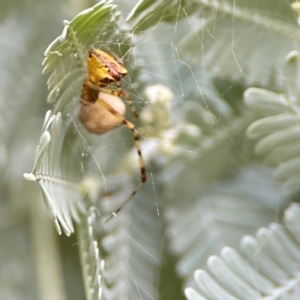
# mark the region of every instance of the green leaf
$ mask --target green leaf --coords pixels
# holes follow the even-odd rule
[[[240,255],[233,248],[225,247],[222,251],[220,257],[212,256],[208,259],[207,265],[213,277],[209,276],[205,271],[201,270],[195,271],[194,276],[198,289],[193,291],[193,296],[190,296],[190,288],[186,290],[187,299],[197,299],[196,296],[206,296],[216,299],[261,299],[265,297],[270,297],[294,299],[298,292],[299,288],[300,248],[299,239],[293,239],[295,233],[298,237],[299,233],[294,226],[300,216],[299,204],[294,203],[286,210],[284,219],[286,226],[285,230],[281,225],[274,223],[267,228],[262,228],[258,230],[256,237],[246,236],[242,239],[241,245],[244,256]]]
[[[73,132],[69,130],[70,120],[62,120],[61,112],[56,115],[47,113],[46,120],[40,142],[37,148],[34,166],[31,174],[25,174],[25,178],[38,181],[42,189],[44,200],[50,216],[55,223],[56,228],[59,234],[61,234],[60,224],[67,236],[74,232],[72,218],[79,222],[78,210],[84,211],[85,207],[83,202],[79,184],[81,175],[79,160],[77,165],[73,162],[78,160],[82,153],[81,142]]]
[[[103,272],[105,265],[105,261],[102,259],[98,243],[96,237],[97,228],[95,226],[97,222],[97,215],[95,207],[91,206],[87,214],[81,215],[80,226],[78,226],[78,238],[80,250],[80,254],[81,266],[82,271],[86,297],[87,300],[95,300],[102,299],[102,287],[101,289]]]
[[[186,16],[187,12],[192,12],[192,10],[196,8],[196,5],[189,1],[184,0],[179,3],[177,0],[167,1],[169,2],[162,1],[140,0],[132,10],[128,16],[126,21],[132,22],[135,33],[139,33],[145,31],[150,28],[155,26],[162,21],[173,23],[179,19]]]
[[[265,162],[278,168],[273,174],[277,179],[284,182],[283,189],[286,195],[290,195],[300,192],[297,182],[300,177],[299,151],[300,127],[300,106],[297,100],[298,86],[298,77],[293,78],[288,76],[298,76],[300,66],[298,54],[294,51],[287,56],[283,70],[285,77],[284,85],[287,95],[277,94],[267,90],[250,88],[244,94],[246,104],[252,109],[258,112],[263,116],[267,115],[269,117],[264,117],[254,122],[248,127],[247,134],[250,138],[257,139],[257,143],[254,150],[257,154],[265,156]]]
[[[156,207],[152,201],[151,196],[152,193],[151,188],[146,190],[140,191],[136,198],[114,218],[107,222],[107,216],[104,212],[110,212],[117,208],[124,200],[125,195],[130,193],[134,188],[127,177],[118,178],[116,176],[106,178],[106,188],[110,194],[109,199],[101,198],[101,206],[99,210],[92,206],[88,216],[82,216],[82,224],[79,229],[79,240],[81,247],[81,262],[84,275],[87,299],[103,299],[107,300],[116,299],[138,299],[142,296],[143,300],[155,298],[157,288],[157,274],[161,264],[159,251],[161,238],[161,231],[158,219]],[[102,297],[96,298],[101,288],[101,293]],[[98,211],[103,212],[100,217]],[[148,229],[148,235],[144,234]]]
[[[252,166],[249,169],[237,174],[235,180],[229,181],[222,183],[211,183],[206,192],[200,189],[198,198],[195,203],[185,201],[183,206],[177,205],[179,208],[167,213],[167,218],[169,225],[167,232],[170,239],[170,250],[180,257],[177,266],[177,273],[184,278],[186,282],[189,282],[191,273],[196,267],[204,267],[204,264],[210,254],[219,252],[224,246],[229,245],[233,247],[238,247],[238,240],[247,233],[255,232],[259,223],[262,226],[272,222],[278,208],[277,205],[282,201],[275,189],[276,183],[269,179],[270,172],[264,171],[258,167]]]
[[[270,135],[275,132],[297,125],[297,124],[300,120],[298,116],[293,115],[289,114],[280,114],[282,115],[277,115],[261,119],[253,123],[248,127],[247,131],[247,135],[251,138],[262,138],[266,136]]]
[[[117,23],[118,15],[114,12],[115,6],[109,1],[102,1],[94,6],[81,12],[69,22],[64,20],[64,28],[62,34],[53,41],[48,47],[45,52],[46,57],[43,62],[45,74],[51,72],[48,82],[48,87],[49,91],[48,102],[56,104],[54,111],[56,113],[78,104],[84,78],[87,78],[86,61],[87,54],[92,46],[98,47],[100,43],[104,45],[114,39],[119,40],[121,45],[126,45],[126,41],[127,37],[124,31],[120,29],[120,34],[117,33]],[[115,53],[119,55],[122,53]]]
[[[289,54],[286,58],[283,70],[283,76],[284,82],[285,92],[287,96],[291,101],[296,102],[298,101],[300,93],[300,89],[299,80],[300,76],[299,72],[300,68],[298,64],[299,64],[299,52],[297,51],[293,51],[289,53]]]
[[[293,12],[288,2],[267,0],[262,2],[242,0],[235,1],[227,0],[223,1],[203,0],[184,1],[140,0],[127,19],[133,23],[133,32],[144,32],[151,27],[155,27],[163,21],[169,22],[176,27],[172,36],[172,44],[178,58],[181,62],[192,67],[201,65],[221,77],[228,76],[235,80],[245,78],[247,82],[258,82],[263,85],[268,84],[274,67],[274,62],[279,64],[283,62],[286,53],[294,49],[294,44],[299,41],[299,29]],[[278,74],[278,80],[282,76]]]
[[[284,95],[278,94],[275,93],[264,89],[254,88],[250,88],[245,91],[244,96],[244,100],[247,105],[248,106],[252,109],[254,110],[258,110],[264,113],[264,114],[271,115],[275,114],[280,113],[285,109],[288,107],[288,102]]]

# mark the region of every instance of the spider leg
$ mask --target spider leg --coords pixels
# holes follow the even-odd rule
[[[130,97],[128,93],[129,92],[126,92],[120,89],[121,96],[122,95],[124,96],[126,101],[130,107],[133,114],[134,118],[138,118],[138,116],[139,116],[137,111],[136,110],[135,106],[134,106]]]
[[[138,118],[138,113],[130,97],[129,93],[121,89],[120,83],[118,81],[117,84],[117,89],[110,88],[100,87],[94,84],[89,80],[85,80],[85,84],[86,84],[91,88],[99,92],[103,92],[107,94],[110,94],[114,96],[119,97],[124,96],[127,104],[129,105],[133,114],[134,118]]]
[[[134,136],[135,144],[137,151],[139,159],[140,170],[141,178],[141,182],[129,196],[122,204],[118,209],[111,213],[106,222],[107,222],[121,210],[133,197],[141,187],[146,180],[147,179],[144,161],[142,155],[139,139],[139,134],[134,124],[133,124],[127,120],[121,115],[112,107],[102,99],[98,98],[97,103],[103,107],[116,117],[119,121],[125,125],[133,132]]]
[[[130,107],[133,114],[134,118],[138,118],[138,113],[135,108],[131,99],[129,93],[121,89],[121,83],[119,82],[117,82],[117,91],[118,91],[120,95],[119,98],[122,94],[124,96],[126,101]]]
[[[124,96],[127,104],[129,105],[133,114],[134,118],[138,118],[138,113],[136,110],[134,105],[133,104],[129,94],[121,89],[116,89],[108,88],[98,87],[99,91],[104,92],[102,93],[110,94],[114,96],[119,97]]]

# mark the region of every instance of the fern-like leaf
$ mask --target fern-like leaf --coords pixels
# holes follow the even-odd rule
[[[79,170],[82,162],[77,159],[81,148],[81,144],[85,143],[84,139],[78,131],[71,128],[72,121],[71,115],[76,112],[79,105],[79,99],[84,78],[87,77],[86,66],[86,55],[92,45],[96,45],[100,38],[103,43],[115,36],[117,16],[114,12],[115,6],[109,1],[102,1],[96,5],[78,14],[73,20],[64,22],[65,26],[61,35],[51,43],[45,52],[44,73],[51,72],[48,82],[49,95],[48,102],[55,104],[53,113],[47,114],[42,134],[38,148],[32,174],[24,176],[29,179],[37,179],[42,189],[45,201],[51,216],[55,222],[57,230],[61,233],[59,223],[61,224],[66,234],[70,235],[74,230],[71,219],[72,217],[79,221],[79,217],[77,213],[77,208],[82,206],[82,196],[80,192],[80,180],[82,176]],[[70,138],[73,130],[75,135]]]
[[[86,64],[86,56],[91,47],[98,44],[101,39],[102,43],[109,42],[113,37],[117,40],[124,42],[124,38],[116,35],[116,26],[117,15],[114,13],[115,5],[111,4],[111,1],[102,1],[93,7],[82,12],[69,22],[64,20],[64,28],[62,34],[53,41],[48,47],[45,52],[44,69],[44,73],[51,72],[48,82],[49,95],[48,100],[49,103],[56,103],[54,113],[65,110],[68,105],[74,105],[74,101],[78,102],[79,97],[83,83],[83,79],[87,77]]]
[[[299,71],[299,53],[294,51],[287,56],[283,71],[284,77],[284,86],[286,94],[279,94],[262,89],[254,88],[247,89],[244,95],[246,104],[252,109],[260,113],[263,117],[250,125],[247,132],[249,137],[258,140],[255,149],[257,154],[264,156],[266,163],[277,168],[273,175],[279,180],[283,182],[283,189],[285,193],[290,195],[299,192],[300,167],[299,160],[300,162],[299,150],[300,126],[299,122],[300,118],[299,91],[298,77]]]
[[[268,228],[262,228],[258,230],[256,237],[246,236],[242,239],[241,247],[245,256],[241,256],[236,250],[226,246],[222,251],[220,257],[216,256],[211,256],[208,260],[207,265],[209,273],[203,270],[199,270],[195,271],[194,276],[197,287],[197,291],[193,288],[189,287],[185,291],[187,299],[192,300],[205,298],[206,299],[280,299],[288,297],[288,299],[295,299],[299,296],[300,284],[299,269],[300,271],[300,256],[299,231],[293,230],[299,225],[300,213],[300,208],[299,204],[291,204],[284,214],[285,227],[273,222]]]
[[[259,225],[266,225],[273,220],[281,201],[278,196],[278,192],[272,192],[275,187],[275,183],[268,179],[270,171],[261,168],[256,166],[251,166],[251,170],[246,170],[236,175],[237,179],[223,183],[212,183],[206,193],[203,191],[199,193],[197,204],[186,204],[186,208],[174,209],[167,214],[167,218],[169,223],[168,234],[171,241],[170,245],[171,251],[180,257],[177,267],[177,273],[187,281],[191,280],[190,276],[196,265],[200,268],[204,266],[207,257],[213,253],[218,253],[226,244],[237,248],[239,239],[247,233],[254,233]],[[258,181],[260,189],[253,189],[254,186],[258,187]],[[262,175],[253,176],[253,173]]]
[[[161,240],[161,232],[159,224],[156,207],[151,198],[151,190],[140,191],[136,198],[115,218],[106,223],[107,218],[107,214],[100,215],[100,212],[111,211],[120,205],[124,200],[124,196],[132,190],[133,186],[129,181],[129,177],[118,177],[114,176],[106,178],[106,188],[110,195],[108,198],[102,197],[99,208],[92,208],[88,216],[83,216],[82,224],[79,229],[79,237],[81,248],[81,255],[82,267],[85,277],[86,292],[88,295],[87,299],[102,299],[106,300],[119,299],[154,299],[156,294],[157,286],[157,273],[160,263],[159,244]],[[146,236],[145,233],[150,226],[151,229]]]
[[[78,238],[80,249],[81,266],[82,270],[86,296],[86,300],[102,300],[102,274],[105,266],[105,262],[106,261],[102,260],[100,251],[95,232],[97,224],[97,220],[98,216],[95,207],[91,206],[87,214],[81,216],[80,226],[78,226]]]
[[[299,30],[294,13],[288,2],[276,1],[247,1],[243,0],[235,1],[228,0],[224,1],[206,0],[180,1],[140,0],[127,19],[132,21],[134,31],[143,32],[150,27],[157,26],[163,21],[171,22],[177,28],[172,38],[172,49],[179,60],[184,64],[194,67],[203,63],[204,68],[212,71],[219,76],[229,76],[238,81],[242,75],[249,82],[258,81],[262,84],[267,84],[273,71],[274,61],[281,64],[287,52],[294,49],[294,42],[299,42]]]
[[[38,181],[43,193],[44,200],[49,213],[55,224],[58,233],[61,234],[60,224],[66,234],[70,235],[74,230],[71,218],[73,217],[76,221],[79,221],[78,209],[82,211],[85,209],[82,200],[79,183],[81,178],[80,163],[78,159],[81,157],[82,150],[75,133],[69,127],[70,121],[63,120],[61,113],[54,115],[49,111],[46,116],[41,139],[36,151],[35,161],[32,173],[23,175],[26,179]]]

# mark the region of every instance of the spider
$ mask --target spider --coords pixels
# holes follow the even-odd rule
[[[127,126],[133,133],[135,142],[135,146],[138,154],[141,178],[141,182],[122,204],[119,208],[112,212],[107,221],[117,214],[133,197],[141,187],[147,178],[144,161],[142,155],[139,139],[139,133],[134,124],[129,121],[124,117],[125,111],[125,104],[119,99],[123,96],[130,107],[134,117],[137,118],[138,114],[127,92],[121,89],[121,79],[127,74],[127,70],[119,59],[112,56],[103,51],[93,48],[88,52],[87,67],[89,78],[85,79],[81,95],[81,107],[79,113],[79,119],[84,126],[89,132],[97,134],[102,134],[123,124]],[[113,83],[117,86],[112,86]]]

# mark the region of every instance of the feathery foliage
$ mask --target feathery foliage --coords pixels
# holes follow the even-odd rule
[[[261,1],[235,0],[216,1],[212,0],[174,1],[158,1],[140,0],[129,16],[129,20],[133,22],[134,31],[143,31],[156,26],[163,21],[170,22],[176,29],[173,35],[173,46],[181,62],[190,66],[201,65],[219,76],[228,76],[235,80],[246,79],[249,83],[258,82],[263,85],[267,84],[273,72],[274,63],[280,64],[288,52],[294,49],[294,44],[299,42],[299,30],[293,10],[286,2],[269,0],[262,3]],[[256,54],[259,45],[259,55]],[[195,62],[195,56],[199,57]]]
[[[232,248],[228,247],[223,248],[220,257],[216,256],[210,256],[207,262],[207,267],[211,275],[207,272],[202,270],[195,271],[194,278],[200,294],[194,288],[187,288],[185,291],[188,300],[205,299],[261,299],[264,297],[271,299],[282,299],[282,297],[290,299],[297,299],[299,292],[300,249],[299,238],[299,231],[294,230],[299,222],[300,212],[300,208],[298,203],[293,203],[285,212],[284,218],[285,226],[275,223],[270,224],[268,228],[263,227],[258,230],[255,237],[251,236],[245,236],[241,242],[241,248],[244,256],[242,256]]]
[[[86,54],[92,45],[96,45],[100,35],[105,35],[108,41],[115,33],[113,22],[116,17],[113,13],[114,7],[110,2],[103,1],[93,7],[78,14],[71,22],[65,21],[62,34],[51,43],[45,52],[44,73],[51,72],[48,82],[49,95],[48,102],[55,105],[53,117],[46,115],[43,133],[38,148],[34,167],[32,173],[24,175],[31,180],[37,180],[42,188],[44,199],[57,230],[62,233],[58,222],[60,222],[67,236],[74,232],[71,217],[79,221],[76,210],[82,204],[83,198],[80,192],[80,180],[82,176],[78,170],[79,164],[74,163],[80,157],[81,143],[80,139],[75,140],[76,146],[69,141],[66,135],[73,130],[75,134],[77,132],[69,126],[72,124],[70,114],[78,109],[79,96],[81,92],[83,80],[87,77],[86,64]]]
[[[300,167],[299,136],[300,138],[299,123],[300,118],[299,91],[299,54],[296,50],[288,55],[283,69],[284,87],[284,94],[275,93],[264,89],[250,88],[245,91],[245,102],[250,108],[258,111],[263,117],[252,124],[248,129],[248,137],[258,140],[254,150],[257,154],[265,156],[265,162],[272,166],[277,167],[274,173],[275,178],[283,182],[283,191],[288,194],[297,194],[299,191]]]
[[[1,210],[4,216],[25,196],[29,198],[36,193],[24,194],[15,180],[28,166],[41,127],[42,132],[35,155],[32,172],[24,177],[38,182],[49,214],[58,232],[63,232],[72,239],[75,231],[77,240],[70,251],[63,246],[64,237],[60,237],[61,249],[55,250],[64,257],[63,263],[67,293],[61,299],[82,299],[79,284],[68,283],[79,271],[70,255],[78,249],[85,295],[88,300],[139,299],[259,299],[263,297],[293,299],[299,286],[299,204],[290,204],[298,199],[299,161],[299,67],[297,11],[291,8],[290,1],[228,0],[157,1],[141,0],[135,5],[123,0],[109,1],[103,0],[78,14],[70,21],[65,21],[62,33],[47,47],[38,41],[51,41],[50,30],[56,17],[60,22],[76,6],[72,1],[64,2],[65,11],[58,2],[44,4],[34,0],[34,19],[9,16],[1,23],[16,40],[0,48],[9,50],[15,61],[0,57],[2,79],[0,104],[3,114],[0,125],[0,168],[5,171],[1,181]],[[136,186],[139,179],[138,157],[131,131],[124,126],[101,136],[93,136],[87,132],[77,118],[83,81],[87,77],[86,62],[88,50],[93,46],[121,58],[129,74],[121,82],[140,114],[139,120],[133,120],[139,130],[142,153],[146,163],[148,181],[124,209],[107,223],[107,216],[121,205]],[[44,73],[49,73],[47,105],[53,105],[41,126],[41,115],[47,110],[41,68],[34,63],[45,48]],[[5,230],[16,224],[20,215],[28,228],[30,207],[12,220],[0,218]],[[22,10],[20,5],[4,4],[2,12]],[[9,299],[1,285],[0,296]],[[72,269],[67,269],[66,262],[72,260]],[[48,26],[39,28],[45,17]],[[241,240],[243,256],[237,251]],[[34,299],[33,292],[26,298]],[[48,281],[41,279],[42,287]],[[125,118],[132,120],[129,112]],[[44,14],[38,13],[41,6]],[[280,225],[284,213],[284,224]],[[24,0],[24,7],[30,8]]]

